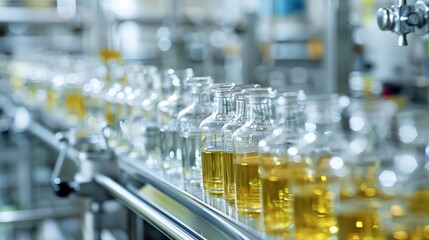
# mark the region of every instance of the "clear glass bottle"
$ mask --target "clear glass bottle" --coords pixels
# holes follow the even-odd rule
[[[201,157],[200,134],[199,127],[202,121],[212,113],[212,105],[209,87],[212,82],[212,77],[195,77],[188,80],[188,85],[191,89],[193,97],[193,101],[191,105],[182,110],[178,114],[178,119],[181,143],[183,167],[184,186],[185,190],[199,197],[202,197],[202,174]]]
[[[272,131],[275,125],[273,117],[272,98],[275,97],[276,91],[271,88],[255,88],[244,90],[245,95],[247,119],[244,125],[236,130],[233,135],[234,158],[234,164],[236,209],[240,213],[259,213],[261,210],[261,203],[260,198],[261,184],[259,176],[259,166],[258,143]]]
[[[293,236],[293,196],[291,188],[292,185],[291,180],[292,171],[291,162],[288,156],[290,151],[294,151],[304,131],[305,123],[302,118],[303,110],[301,106],[304,104],[305,94],[301,91],[292,91],[279,94],[277,95],[275,109],[280,112],[283,120],[278,121],[282,124],[276,128],[271,134],[259,142],[259,152],[260,159],[259,172],[262,185],[262,206],[264,229],[266,234],[272,239],[291,239]]]
[[[127,123],[129,139],[133,150],[131,154],[133,158],[137,158],[145,161],[145,163],[149,168],[159,170],[162,168],[159,155],[159,129],[157,121],[156,112],[157,105],[161,99],[160,88],[160,76],[156,67],[140,65],[141,66],[134,66],[131,72],[130,81],[132,82],[132,92],[127,97],[125,101],[128,118],[128,122]]]
[[[104,126],[103,95],[107,88],[106,78],[107,74],[107,67],[102,63],[94,60],[91,64],[92,68],[91,75],[88,81],[84,84],[83,89],[83,93],[85,97],[86,109],[86,120],[85,118],[86,125],[91,127],[95,130],[99,130],[99,133]],[[59,83],[53,82],[54,89]]]
[[[223,192],[223,177],[222,173],[223,151],[223,146],[221,130],[225,123],[232,119],[234,115],[232,108],[232,94],[231,90],[236,85],[232,83],[218,83],[210,86],[214,96],[214,108],[212,114],[201,122],[200,129],[201,138],[200,138],[202,165],[203,187],[205,193],[209,195],[222,197]]]
[[[118,92],[122,89],[121,83],[121,79],[124,74],[124,70],[122,66],[117,63],[113,61],[109,63],[110,74],[106,77],[111,78],[107,81],[112,81],[108,85],[104,97],[104,105],[105,121],[108,126],[113,129],[118,122],[117,115],[117,109],[115,108],[116,104],[116,96]]]
[[[148,167],[154,169],[158,170],[162,170],[162,162],[160,158],[160,131],[157,119],[157,107],[158,103],[162,100],[161,77],[157,68],[153,66],[147,67],[144,71],[147,80],[149,92],[150,93],[147,98],[145,98],[141,104],[142,111],[143,115],[142,128],[141,127],[143,139],[144,154]]]
[[[291,160],[293,169],[292,179],[293,183],[292,188],[292,193],[294,197],[294,209],[295,239],[313,239],[315,235],[319,239],[337,239],[338,230],[338,224],[335,209],[339,201],[340,181],[340,177],[346,174],[346,161],[351,161],[350,156],[347,155],[348,145],[341,127],[341,108],[339,102],[339,96],[335,94],[329,95],[321,95],[308,97],[306,104],[306,112],[307,116],[306,129],[296,148],[292,147],[287,151]]]
[[[223,197],[227,203],[231,204],[235,206],[235,199],[234,194],[235,190],[233,164],[234,166],[233,157],[233,151],[234,153],[232,138],[233,133],[245,123],[247,118],[246,111],[245,101],[245,97],[243,91],[245,89],[258,88],[261,86],[258,84],[251,84],[247,85],[239,85],[234,87],[232,95],[234,99],[235,105],[235,114],[234,118],[229,121],[223,126],[221,131],[223,144],[223,153],[222,170],[224,189],[223,193]]]
[[[193,77],[193,71],[190,67],[188,69],[178,70],[170,69],[166,71],[167,78],[171,81],[171,86],[173,90],[172,94],[158,104],[157,109],[157,114],[158,124],[160,127],[160,140],[161,158],[163,162],[163,169],[166,176],[171,182],[176,183],[182,173],[182,156],[180,144],[179,127],[177,117],[179,112],[191,103],[189,98],[185,95],[190,93],[186,82]]]

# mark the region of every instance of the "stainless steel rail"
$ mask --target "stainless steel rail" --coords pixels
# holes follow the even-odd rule
[[[173,199],[196,213],[208,222],[221,229],[233,239],[259,239],[262,237],[256,231],[238,223],[215,210],[210,208],[207,204],[186,192],[181,190],[148,171],[135,162],[126,158],[120,158],[119,165],[122,170],[136,177],[142,182],[149,184],[153,186]]]
[[[145,203],[138,198],[113,180],[105,176],[99,175],[95,175],[95,181],[101,186],[110,194],[116,199],[125,205],[125,206],[139,215],[144,219],[153,225],[166,234],[166,235],[175,239],[204,239],[201,237],[199,237],[186,231],[181,228],[175,223],[166,217],[155,210],[149,205]]]

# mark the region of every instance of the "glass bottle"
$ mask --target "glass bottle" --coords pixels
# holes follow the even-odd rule
[[[65,89],[65,93],[64,95],[66,108],[68,112],[68,119],[71,123],[75,125],[82,124],[85,117],[85,101],[84,96],[82,92],[84,81],[80,73],[79,62],[74,61],[73,67],[67,74],[65,78],[66,82]]]
[[[391,169],[386,169],[380,173],[379,179],[384,188],[391,190],[394,199],[388,207],[389,213],[385,221],[388,227],[386,231],[386,239],[428,239],[429,237],[429,171],[429,149],[428,145],[429,139],[429,129],[428,125],[429,117],[429,112],[426,110],[409,110],[398,115],[397,119],[400,144],[400,151],[393,158],[393,165]]]
[[[235,105],[235,114],[234,118],[229,121],[222,127],[223,155],[222,170],[223,180],[224,186],[223,197],[227,203],[235,205],[235,201],[234,192],[235,190],[233,164],[233,151],[234,153],[232,138],[233,133],[246,122],[247,117],[246,113],[245,98],[243,91],[245,89],[257,88],[261,86],[258,84],[251,84],[247,85],[239,85],[234,87],[232,95],[234,99]]]
[[[293,195],[291,189],[291,179],[292,171],[291,162],[288,157],[288,152],[293,150],[296,146],[304,130],[305,124],[302,118],[303,110],[301,107],[304,103],[305,95],[302,91],[292,91],[290,92],[284,92],[279,94],[276,99],[276,112],[280,112],[283,119],[278,122],[282,123],[268,136],[259,142],[259,152],[260,159],[259,172],[262,185],[262,208],[265,233],[272,239],[277,238],[281,239],[293,237]]]
[[[245,96],[247,119],[244,125],[236,130],[233,135],[234,159],[234,164],[236,209],[240,213],[259,213],[261,210],[261,205],[260,196],[261,184],[258,171],[259,164],[258,143],[272,131],[274,127],[274,122],[272,110],[272,99],[276,93],[275,89],[267,88],[244,89]]]
[[[179,128],[177,120],[178,113],[183,109],[190,104],[190,98],[185,97],[188,92],[188,87],[186,83],[194,74],[192,68],[181,70],[170,69],[166,71],[167,78],[171,81],[171,85],[173,89],[172,94],[158,104],[157,109],[157,114],[158,124],[160,127],[160,140],[161,158],[163,162],[163,169],[168,179],[174,183],[177,183],[177,179],[182,173],[182,157],[180,143]]]
[[[183,167],[184,186],[185,190],[199,197],[202,197],[202,174],[201,157],[200,134],[199,128],[201,121],[210,115],[212,111],[212,105],[209,87],[212,82],[211,77],[195,77],[188,80],[188,85],[191,89],[193,98],[193,103],[178,113],[178,119],[181,143]]]
[[[160,90],[160,77],[157,68],[153,66],[145,66],[135,66],[130,77],[133,86],[132,91],[127,97],[125,101],[127,114],[128,115],[127,130],[132,148],[131,157],[141,159],[143,159],[148,167],[154,169],[161,170],[161,165],[159,155],[159,130],[156,115],[156,107],[161,99]]]
[[[232,105],[232,93],[231,91],[234,86],[234,83],[218,83],[210,86],[212,92],[214,96],[214,108],[212,114],[201,122],[200,127],[200,132],[201,136],[200,140],[201,150],[203,186],[204,192],[209,195],[216,196],[222,196],[223,192],[222,162],[223,146],[221,131],[224,124],[233,118]]]
[[[293,183],[292,188],[292,193],[294,197],[294,211],[295,239],[313,239],[316,235],[318,239],[337,239],[338,225],[335,208],[339,201],[340,177],[346,175],[346,161],[351,161],[351,157],[347,154],[348,145],[341,128],[341,109],[338,95],[333,94],[331,95],[320,95],[308,97],[306,104],[306,110],[307,120],[305,125],[306,129],[297,146],[288,149],[288,154],[292,164],[292,179]]]
[[[340,239],[354,238],[359,239],[385,239],[383,235],[384,227],[380,217],[380,213],[383,205],[388,204],[391,198],[381,187],[378,176],[384,167],[390,164],[397,147],[393,143],[388,137],[393,116],[396,110],[396,105],[392,102],[376,98],[366,98],[362,99],[353,99],[348,109],[348,122],[351,130],[350,137],[350,150],[356,154],[357,161],[349,164],[349,182],[342,180],[340,202],[336,210],[337,215]]]
[[[115,103],[117,93],[121,90],[122,86],[120,81],[124,74],[124,70],[122,66],[115,62],[110,62],[109,65],[110,74],[106,77],[109,77],[111,82],[108,88],[105,93],[104,98],[104,104],[105,120],[106,124],[112,128],[115,126],[118,121],[117,116],[116,101]]]
[[[162,163],[160,159],[160,147],[159,149],[160,141],[160,130],[158,125],[157,116],[157,107],[158,103],[162,100],[161,83],[161,77],[157,68],[153,66],[145,68],[144,73],[148,84],[149,94],[141,103],[141,107],[143,115],[141,128],[142,132],[141,136],[143,136],[143,143],[144,157],[149,168],[158,170],[162,170]]]
[[[83,93],[85,97],[86,109],[86,117],[85,121],[87,125],[100,132],[104,126],[103,121],[104,123],[103,97],[104,92],[107,88],[107,85],[105,81],[107,74],[107,67],[102,63],[94,60],[91,64],[91,76],[89,77],[89,81],[86,82],[83,87]],[[59,84],[54,82],[54,87]]]

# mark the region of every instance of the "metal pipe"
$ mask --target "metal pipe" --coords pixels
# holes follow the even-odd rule
[[[188,233],[179,227],[172,221],[152,208],[151,206],[144,202],[117,183],[111,179],[105,176],[101,175],[95,175],[94,180],[101,186],[110,194],[116,199],[150,223],[152,224],[168,236],[174,239],[202,239]]]
[[[79,211],[79,207],[75,206],[71,206],[67,207],[45,208],[38,209],[24,210],[10,211],[6,211],[0,212],[0,223],[3,224],[7,223],[10,224],[18,224],[31,222],[40,221],[51,218],[59,219],[62,218],[78,217],[80,213]]]

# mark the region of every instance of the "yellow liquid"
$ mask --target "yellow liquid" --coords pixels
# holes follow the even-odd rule
[[[59,90],[53,89],[52,88],[48,90],[48,94],[47,105],[48,110],[52,111],[56,109],[57,109],[60,99],[60,95]]]
[[[223,151],[203,151],[201,156],[202,164],[203,186],[205,192],[211,195],[223,195],[223,187],[222,164],[222,159]]]
[[[361,240],[366,239],[382,240],[387,239],[384,235],[385,229],[381,220],[381,204],[390,200],[378,187],[378,171],[380,167],[380,162],[375,162],[373,164],[353,169],[352,176],[352,183],[356,188],[342,188],[341,193],[341,199],[340,206],[337,217],[339,228],[339,239]]]
[[[81,92],[80,90],[74,89],[66,91],[65,98],[66,107],[69,113],[70,114],[80,120],[83,120],[85,115],[85,106],[84,97]]]
[[[115,120],[115,116],[114,112],[113,105],[111,102],[107,102],[106,100],[105,105],[105,119],[108,125],[113,126]]]
[[[397,206],[391,208],[391,213],[393,216],[393,226],[391,231],[389,234],[388,239],[407,240],[429,240],[429,204],[428,206],[429,198],[429,190],[423,190],[414,192],[411,196],[405,198],[406,203],[407,202],[405,207]]]
[[[328,165],[331,156],[324,156],[316,159],[307,159],[299,166],[294,166],[294,182],[295,188],[294,211],[295,229],[296,239],[335,239],[338,230],[337,222],[334,210],[334,202],[338,200],[335,192],[330,189],[330,185],[334,183],[334,179],[332,179],[328,176],[321,173],[328,168],[327,163]]]
[[[260,177],[262,182],[262,195],[263,217],[265,232],[270,236],[282,237],[286,238],[290,236],[293,225],[293,196],[290,190],[290,168],[287,158],[280,158],[268,155],[268,156],[262,155],[261,160],[260,169],[261,173]]]
[[[223,152],[223,160],[222,164],[223,172],[224,192],[224,199],[229,203],[234,204],[235,202],[234,192],[235,187],[234,180],[234,168],[233,170],[234,165],[233,156],[233,152]]]
[[[234,168],[235,178],[235,185],[236,189],[235,193],[236,201],[236,207],[239,213],[259,213],[261,210],[260,191],[261,193],[261,183],[258,170],[259,166],[259,160],[257,152],[251,152],[247,153],[236,153],[235,156]]]
[[[383,235],[382,229],[380,225],[380,219],[378,213],[375,211],[368,211],[363,208],[361,212],[354,212],[341,214],[337,216],[339,231],[339,239],[350,240],[365,240],[369,239],[374,240],[382,240],[386,239]]]
[[[99,55],[103,61],[108,62],[106,61],[113,60],[117,60],[121,59],[121,53],[118,51],[110,49],[102,49],[101,51],[100,49]]]

